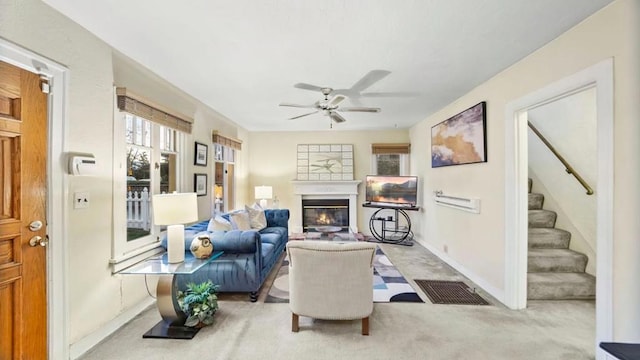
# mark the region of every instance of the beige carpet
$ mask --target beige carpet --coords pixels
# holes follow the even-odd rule
[[[224,295],[213,326],[202,329],[193,340],[174,340],[142,339],[142,334],[161,319],[155,308],[150,308],[85,355],[83,360],[126,359],[218,359],[222,360],[245,359],[368,359],[403,359],[452,360],[456,359],[491,360],[575,360],[593,359],[595,347],[595,304],[591,301],[530,301],[527,310],[517,311],[506,309],[484,292],[479,293],[496,306],[434,305],[418,290],[425,303],[376,303],[371,318],[371,336],[360,336],[360,321],[322,321],[301,317],[299,334],[290,331],[291,315],[287,304],[264,304],[265,290],[257,303],[246,302],[246,296]],[[413,248],[382,244],[386,253],[407,279],[439,277],[444,280],[461,280],[473,287],[477,287],[438,259],[417,243]]]

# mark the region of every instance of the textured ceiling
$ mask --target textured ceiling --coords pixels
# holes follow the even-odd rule
[[[280,102],[312,104],[323,98],[319,92],[293,88],[295,83],[305,83],[337,89],[349,89],[372,70],[387,70],[389,74],[362,91],[362,96],[347,98],[340,106],[370,106],[382,108],[380,113],[343,112],[346,122],[334,125],[335,130],[406,128],[418,122],[550,41],[610,2],[606,0],[341,0],[306,1],[297,0],[183,1],[134,0],[123,2],[119,0],[43,0],[123,53],[248,130],[325,130],[329,128],[330,118],[320,113],[291,121],[286,118],[310,112],[310,109],[279,107]]]

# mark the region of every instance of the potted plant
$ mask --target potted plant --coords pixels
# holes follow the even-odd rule
[[[180,307],[187,317],[185,322],[185,326],[194,327],[209,325],[213,323],[214,315],[218,308],[217,296],[216,294],[219,286],[213,284],[211,280],[198,284],[192,283],[188,283],[185,291],[178,291],[177,300]]]

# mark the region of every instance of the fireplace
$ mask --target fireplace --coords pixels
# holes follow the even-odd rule
[[[302,199],[302,224],[304,232],[313,231],[316,226],[333,226],[340,227],[342,232],[347,232],[349,229],[349,199]]]
[[[341,226],[347,231],[358,232],[358,218],[357,214],[358,206],[357,202],[358,194],[358,185],[362,182],[358,180],[328,181],[308,181],[292,180],[293,190],[295,198],[291,208],[290,230],[295,233],[306,231],[303,227],[304,214],[303,213],[303,201],[314,200],[339,200],[346,201],[347,206],[341,218],[346,224]]]

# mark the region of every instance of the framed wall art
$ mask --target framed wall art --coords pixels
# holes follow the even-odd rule
[[[195,175],[194,173],[194,191],[197,195],[198,196],[203,196],[207,195],[207,174],[196,173]]]
[[[433,168],[445,166],[487,162],[486,137],[486,102],[481,102],[446,120],[436,125],[431,128],[431,167]]]
[[[328,181],[353,180],[354,169],[353,144],[299,144],[297,147],[297,180]]]
[[[195,141],[194,158],[194,165],[203,166],[207,166],[208,150],[208,145],[196,142]]]

